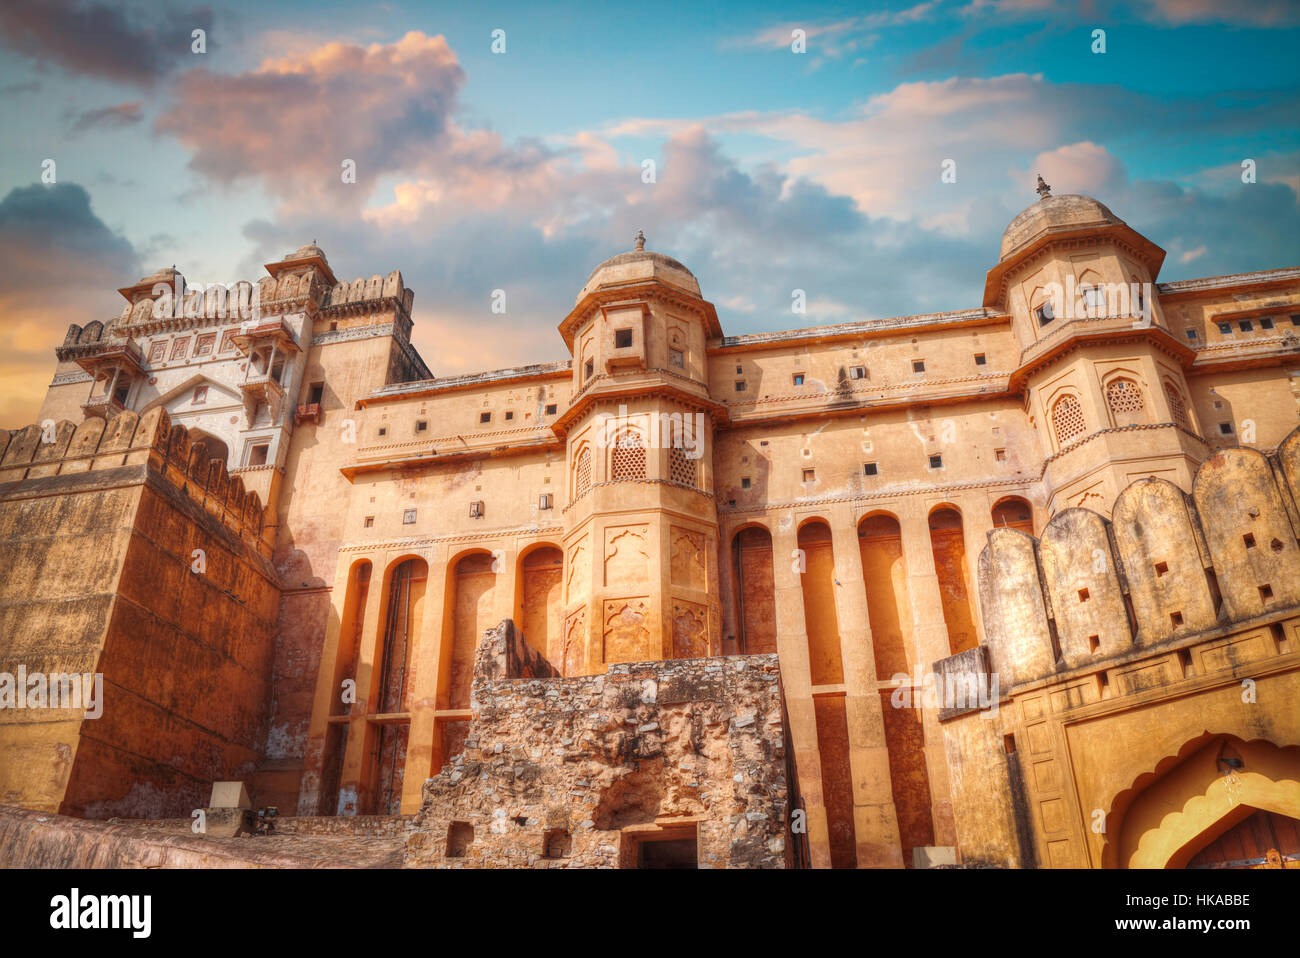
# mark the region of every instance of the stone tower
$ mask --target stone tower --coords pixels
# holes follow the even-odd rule
[[[705,343],[722,334],[714,307],[702,297],[697,279],[678,260],[644,249],[644,237],[638,234],[636,249],[611,257],[593,270],[559,329],[573,356],[572,404],[553,426],[566,441],[567,501],[563,504],[565,556],[563,661],[558,664],[566,675],[602,672],[609,663],[706,656],[721,651],[717,565],[718,533],[713,488],[713,429],[727,415],[724,406],[710,398]]]
[[[1105,513],[1121,489],[1136,477],[1123,464],[1141,459],[1140,475],[1158,475],[1186,486],[1204,455],[1204,443],[1195,434],[1183,369],[1196,355],[1187,341],[1169,329],[1154,282],[1166,254],[1100,203],[1084,195],[1044,196],[1014,219],[1004,232],[999,261],[987,276],[984,305],[1007,313],[1021,353],[1011,386],[1021,391],[1046,464],[1043,480],[1049,512],[1082,505]]]

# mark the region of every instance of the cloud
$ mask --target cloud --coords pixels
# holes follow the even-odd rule
[[[455,118],[465,75],[444,39],[413,32],[392,44],[329,44],[271,59],[237,76],[194,71],[183,76],[157,127],[188,147],[198,184],[262,188],[277,202],[275,210],[244,228],[249,248],[239,275],[256,280],[263,264],[317,238],[341,280],[399,269],[416,292],[414,341],[439,376],[567,356],[555,329],[594,265],[631,245],[636,230],[694,271],[729,333],[780,329],[976,306],[1006,223],[1033,200],[1034,173],[1041,171],[1058,193],[1088,191],[1170,252],[1165,279],[1286,265],[1296,258],[1295,193],[1282,182],[1215,194],[1196,185],[1131,180],[1120,158],[1126,137],[1163,137],[1170,129],[1248,132],[1285,114],[1286,97],[1268,94],[1160,103],[1119,88],[1052,83],[1027,73],[904,84],[873,97],[845,116],[826,119],[795,111],[734,113],[703,119],[640,116],[555,138],[508,141],[490,130],[462,128]],[[628,137],[660,142],[655,183],[642,180],[642,143],[633,156],[619,146]],[[113,310],[111,290],[140,273],[133,264],[95,282],[95,309]],[[781,162],[749,162],[730,145],[757,137],[774,143]],[[337,176],[343,156],[357,160],[358,184],[344,187]],[[810,311],[792,315],[791,293],[804,289]],[[941,162],[957,161],[957,183],[941,182]],[[489,309],[496,288],[507,294],[504,316]],[[48,377],[48,343],[40,357]]]
[[[1066,145],[1038,154],[1026,169],[1010,171],[1010,180],[1019,187],[1042,175],[1048,184],[1054,186],[1057,182],[1069,185],[1057,192],[1081,193],[1099,197],[1112,194],[1126,183],[1127,176],[1122,163],[1104,147],[1088,140]]]
[[[70,72],[149,87],[176,67],[183,58],[191,56],[192,30],[201,28],[211,35],[212,11],[204,5],[184,10],[158,6],[137,10],[124,5],[66,0],[42,0],[38,3],[11,3],[0,6],[0,42],[42,64],[52,63]],[[209,41],[209,53],[216,47]]]
[[[118,129],[138,124],[142,119],[142,104],[139,100],[69,115],[71,132],[78,133],[93,129]]]
[[[175,101],[155,120],[156,131],[173,136],[191,152],[189,167],[206,179],[227,185],[250,179],[260,180],[274,196],[291,207],[324,204],[339,210],[359,210],[384,174],[412,171],[436,159],[448,141],[448,122],[465,75],[444,38],[411,31],[395,43],[367,46],[334,42],[310,51],[265,61],[258,69],[233,76],[200,69],[187,72],[177,81]],[[355,164],[356,183],[343,182],[343,164],[350,160]]]
[[[1292,0],[1251,0],[1247,4],[1236,0],[1144,0],[1141,10],[1146,19],[1174,26],[1198,23],[1219,23],[1260,27],[1278,27],[1300,24],[1300,10]]]
[[[63,340],[68,324],[110,319],[120,311],[121,303],[113,304],[113,290],[140,275],[139,260],[129,242],[109,229],[92,211],[89,194],[80,185],[67,183],[14,188],[0,202],[0,262],[6,263],[0,277],[0,370],[5,387],[0,394],[0,422],[12,429],[33,421],[52,375],[55,359],[52,349]]]
[[[898,11],[880,11],[840,20],[819,23],[792,21],[762,29],[742,37],[733,38],[724,42],[723,47],[755,47],[767,49],[791,49],[794,39],[794,31],[802,30],[810,52],[831,57],[838,57],[870,48],[878,40],[874,31],[930,20],[939,4],[936,0],[928,0]]]

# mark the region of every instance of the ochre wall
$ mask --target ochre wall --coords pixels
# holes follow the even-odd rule
[[[262,755],[270,697],[271,660],[279,595],[264,540],[261,504],[215,462],[159,409],[138,418],[131,413],[56,427],[54,442],[43,442],[39,427],[0,436],[7,447],[0,459],[0,519],[7,576],[0,614],[18,641],[7,645],[5,672],[23,662],[29,672],[101,672],[104,692],[102,718],[80,718],[68,712],[6,711],[0,714],[0,749],[8,803],[90,817],[182,816],[206,804],[212,781],[251,775]],[[21,768],[51,762],[45,774],[8,777]]]
[[[962,711],[943,720],[962,853],[972,859],[1014,865],[1165,867],[1183,864],[1240,819],[1237,803],[1300,818],[1300,790],[1296,786],[1300,722],[1294,703],[1300,698],[1300,592],[1295,573],[1300,561],[1295,490],[1291,480],[1300,431],[1292,432],[1272,459],[1248,448],[1223,449],[1211,456],[1194,476],[1191,496],[1158,479],[1143,479],[1121,492],[1111,523],[1081,510],[1068,510],[1049,521],[1039,542],[1013,529],[994,529],[980,562],[988,654],[1002,693],[997,711]],[[1226,780],[1225,755],[1238,762],[1239,779]]]

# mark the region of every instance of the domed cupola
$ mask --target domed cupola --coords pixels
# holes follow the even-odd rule
[[[1140,272],[1142,281],[1154,283],[1166,252],[1140,234],[1098,200],[1082,194],[1051,195],[1051,187],[1038,176],[1039,200],[1018,214],[1005,229],[1001,240],[998,263],[987,274],[983,305],[1004,310],[1011,287],[1040,269],[1045,257],[1060,259],[1061,263],[1073,262],[1094,253],[1141,266],[1140,270],[1115,268],[1108,281],[1127,282]]]
[[[697,279],[687,267],[677,260],[664,254],[645,249],[645,235],[638,230],[634,249],[611,257],[602,262],[591,272],[574,303],[581,302],[587,295],[600,289],[636,283],[651,279],[658,280],[700,297],[701,293]]]
[[[1080,194],[1068,194],[1057,196],[1048,194],[1016,216],[1005,230],[1002,238],[999,261],[1004,261],[1019,250],[1049,235],[1110,225],[1125,225],[1123,221],[1104,205],[1091,197]]]

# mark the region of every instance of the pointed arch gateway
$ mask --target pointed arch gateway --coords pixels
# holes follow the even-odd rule
[[[1177,756],[1159,764],[1155,776],[1143,775],[1127,795],[1117,796],[1107,832],[1115,836],[1103,851],[1103,864],[1113,867],[1140,868],[1227,867],[1250,867],[1265,864],[1272,857],[1300,858],[1300,746],[1280,746],[1263,738],[1248,742],[1231,735],[1205,733],[1183,747]]]

